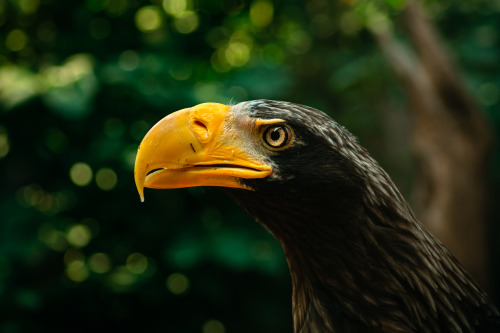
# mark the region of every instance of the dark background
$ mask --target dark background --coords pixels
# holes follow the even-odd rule
[[[146,189],[146,203],[140,203],[132,175],[136,149],[149,128],[168,113],[204,102],[235,103],[246,100],[265,98],[292,101],[324,110],[355,134],[385,168],[410,200],[414,170],[409,143],[411,125],[405,93],[363,22],[374,13],[381,13],[397,27],[402,1],[291,1],[99,0],[75,1],[48,0],[0,0],[0,332],[75,332],[101,328],[125,332],[144,331],[221,333],[226,332],[291,332],[291,281],[281,247],[271,236],[217,189],[203,188],[158,191]],[[490,1],[430,1],[425,4],[453,58],[458,62],[470,92],[476,97],[496,134],[500,127],[500,2]],[[499,304],[500,209],[492,206],[490,227],[492,282],[491,297]],[[490,164],[492,197],[500,198],[500,155],[497,145]]]

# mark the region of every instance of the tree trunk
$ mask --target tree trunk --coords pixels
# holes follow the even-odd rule
[[[455,65],[448,55],[431,24],[425,17],[423,10],[417,3],[409,1],[402,15],[405,28],[414,50],[403,47],[394,37],[388,27],[371,27],[379,45],[402,81],[411,103],[413,126],[413,146],[417,163],[417,180],[415,184],[415,208],[417,216],[450,250],[484,288],[488,287],[487,253],[486,248],[486,225],[487,161],[492,145],[492,136],[481,109],[467,91]]]

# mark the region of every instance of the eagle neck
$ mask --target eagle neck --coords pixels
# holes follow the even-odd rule
[[[473,312],[490,308],[486,297],[443,245],[427,232],[412,214],[399,213],[409,208],[399,206],[395,207],[374,204],[368,200],[359,200],[322,197],[295,199],[285,194],[278,200],[276,195],[266,198],[246,190],[243,195],[235,196],[236,200],[281,242],[289,265],[293,288],[292,300],[295,332],[416,332],[428,325],[438,327],[443,331],[451,331],[457,327],[467,331],[471,322],[478,321]],[[476,309],[471,312],[470,303]],[[310,210],[305,207],[317,207]],[[300,202],[301,209],[296,208]]]

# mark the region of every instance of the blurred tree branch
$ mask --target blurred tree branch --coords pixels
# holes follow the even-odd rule
[[[487,253],[486,249],[487,191],[488,177],[487,172],[487,162],[492,146],[492,134],[480,108],[467,90],[456,66],[443,45],[432,23],[427,18],[424,10],[416,1],[409,1],[402,12],[403,25],[414,50],[405,46],[397,40],[389,26],[381,25],[370,27],[379,45],[402,82],[412,104],[413,131],[412,140],[418,167],[415,191],[416,199],[416,212],[419,217],[429,228],[454,254],[483,287],[488,288]]]

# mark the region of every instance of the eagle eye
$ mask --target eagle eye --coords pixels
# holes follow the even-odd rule
[[[266,145],[272,150],[281,149],[288,147],[292,140],[293,136],[291,129],[288,126],[281,124],[277,125],[273,125],[266,128],[263,133],[263,140]]]

